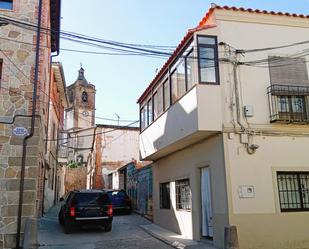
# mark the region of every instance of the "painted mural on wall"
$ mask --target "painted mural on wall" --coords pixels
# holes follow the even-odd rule
[[[143,167],[139,169],[136,168],[135,164],[132,163],[127,166],[127,192],[131,199],[133,208],[139,213],[147,217],[152,218],[153,211],[152,210],[152,166],[150,165]]]

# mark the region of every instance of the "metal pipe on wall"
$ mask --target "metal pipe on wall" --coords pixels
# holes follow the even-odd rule
[[[38,17],[38,21],[36,45],[36,49],[35,68],[33,88],[32,105],[32,109],[31,122],[30,133],[23,140],[22,160],[21,165],[21,170],[19,194],[18,216],[17,217],[17,226],[16,243],[15,245],[16,249],[20,249],[21,226],[22,208],[23,203],[24,183],[25,173],[25,169],[27,150],[27,142],[34,134],[35,120],[36,116],[37,90],[39,67],[40,46],[41,26],[42,8],[42,4],[43,0],[39,0]]]

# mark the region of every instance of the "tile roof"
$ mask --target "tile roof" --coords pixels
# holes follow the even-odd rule
[[[179,52],[186,44],[191,38],[196,31],[203,29],[215,27],[215,25],[205,25],[208,19],[215,9],[222,10],[240,11],[241,12],[254,13],[272,15],[284,16],[302,18],[309,18],[309,15],[298,14],[285,12],[279,12],[263,10],[247,8],[231,6],[220,6],[215,4],[211,4],[211,7],[206,13],[195,29],[189,29],[187,33],[183,38],[175,50],[163,66],[137,101],[137,103],[141,103],[146,97],[150,92],[152,87],[156,85],[157,82],[160,78],[177,56]]]
[[[263,10],[247,8],[239,7],[239,8],[232,6],[220,6],[213,4],[212,5],[212,6],[208,12],[211,10],[217,9],[228,10],[238,11],[252,13],[264,14],[273,15],[285,16],[303,18],[309,18],[309,15],[299,14],[284,12],[279,12]],[[200,23],[207,17],[205,16]]]

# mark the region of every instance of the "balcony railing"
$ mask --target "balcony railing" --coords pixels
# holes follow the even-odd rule
[[[273,122],[298,123],[309,123],[309,87],[305,86],[283,85],[271,85],[267,90],[269,100],[270,116],[270,121]]]

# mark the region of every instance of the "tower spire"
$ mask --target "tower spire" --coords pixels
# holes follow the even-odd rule
[[[81,62],[81,66],[79,70],[78,71],[78,76],[77,80],[82,81],[82,84],[88,84],[88,83],[84,75],[84,71],[85,71],[82,66],[82,64]]]

